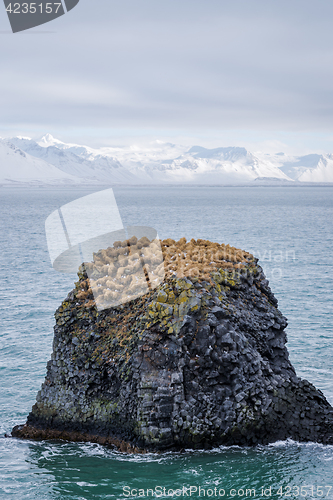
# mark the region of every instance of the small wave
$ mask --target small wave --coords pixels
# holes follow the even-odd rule
[[[96,487],[100,486],[98,484],[94,484],[86,482],[76,482],[77,485],[81,487]]]
[[[321,373],[333,376],[333,371],[331,370],[324,369],[312,367],[306,367],[306,371],[311,372]]]
[[[269,443],[267,446],[258,445],[258,447],[269,448],[278,448],[295,447],[295,446],[303,448],[312,448],[314,447],[323,449],[328,450],[333,450],[333,445],[320,443],[311,441],[305,442],[301,442],[293,440],[289,438],[283,441],[277,441],[273,443]]]

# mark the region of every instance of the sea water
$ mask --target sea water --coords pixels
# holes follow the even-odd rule
[[[219,448],[212,450],[140,455],[125,455],[95,444],[79,443],[25,441],[6,437],[14,425],[24,423],[46,374],[46,365],[52,350],[54,311],[72,288],[77,276],[57,273],[51,267],[46,244],[44,222],[50,213],[64,204],[102,188],[0,188],[0,275],[1,279],[0,318],[0,499],[58,499],[191,498],[333,498],[333,447],[313,443],[279,442],[269,446]],[[287,344],[291,360],[299,376],[307,379],[323,392],[333,405],[333,228],[333,187],[161,187],[117,187],[114,191],[124,225],[146,225],[156,228],[160,238],[201,238],[224,243],[249,251],[259,258],[282,312],[289,320]]]

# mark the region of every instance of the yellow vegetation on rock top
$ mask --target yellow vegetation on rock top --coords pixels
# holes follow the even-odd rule
[[[254,257],[249,253],[225,244],[214,243],[207,240],[200,239],[196,240],[192,239],[188,242],[184,237],[177,242],[171,239],[167,239],[161,241],[166,278],[176,275],[179,278],[189,277],[209,280],[212,272],[221,268],[229,270],[243,268],[246,263]]]
[[[183,237],[177,242],[171,239],[162,240],[156,239],[151,241],[145,237],[139,239],[133,237],[123,242],[115,242],[112,247],[100,250],[93,255],[93,262],[85,263],[85,268],[88,274],[92,291],[97,305],[101,307],[109,307],[132,300],[155,288],[165,280],[171,277],[183,278],[187,277],[210,281],[212,272],[222,269],[229,272],[233,270],[241,269],[254,257],[249,253],[230,246],[200,239],[196,240],[192,239],[188,242]]]

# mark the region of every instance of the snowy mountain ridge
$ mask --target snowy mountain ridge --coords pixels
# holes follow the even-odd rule
[[[95,149],[87,146],[65,143],[55,138],[48,133],[38,140],[20,136],[0,140],[0,184],[25,183],[44,183],[49,184],[69,182],[74,184],[93,183],[110,185],[117,184],[171,184],[175,183],[190,184],[235,184],[272,179],[273,183],[300,182],[333,182],[333,154],[311,154],[303,156],[293,156],[282,153],[270,154],[259,152],[251,152],[242,147],[222,147],[210,149],[199,146],[188,147],[156,140],[147,146],[105,147]]]
[[[46,184],[70,184],[72,185],[81,183],[81,179],[68,173],[59,171],[54,165],[50,164],[23,151],[7,140],[0,140],[0,184],[9,185],[22,185],[31,184],[35,185]]]

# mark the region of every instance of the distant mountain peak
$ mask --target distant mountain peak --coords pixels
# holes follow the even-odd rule
[[[21,185],[60,184],[77,184],[83,181],[78,177],[74,176],[62,171],[55,166],[45,161],[30,154],[11,142],[11,139],[0,140],[0,184],[9,185]],[[16,138],[16,141],[23,141],[23,146],[27,145],[27,139],[20,139]]]
[[[57,144],[63,144],[62,141],[59,140],[55,138],[49,133],[48,133],[36,140],[37,144],[38,144],[43,147],[53,146]]]
[[[18,139],[28,141],[32,141],[32,138],[31,138],[27,136],[17,136]]]

